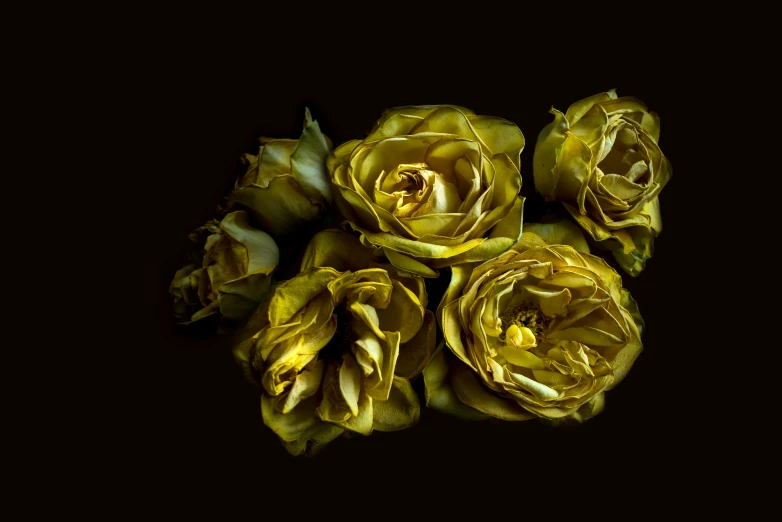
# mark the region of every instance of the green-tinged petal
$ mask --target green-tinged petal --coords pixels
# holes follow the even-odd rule
[[[317,405],[317,397],[313,397],[299,403],[298,406],[289,412],[284,414],[276,410],[275,405],[278,401],[278,397],[272,397],[264,393],[261,397],[261,408],[264,423],[270,428],[284,441],[294,441],[298,439],[309,429],[321,422],[315,414],[315,409]]]
[[[401,345],[395,369],[395,374],[403,378],[412,379],[420,375],[434,351],[436,338],[436,323],[434,315],[431,311],[426,310],[423,323],[414,337],[407,342]]]
[[[381,330],[394,331],[400,333],[400,342],[405,343],[412,339],[422,326],[424,318],[424,308],[413,293],[398,281],[392,281],[393,290],[389,304],[386,308],[377,308],[376,310]]]
[[[612,253],[622,269],[633,277],[637,276],[642,272],[645,267],[646,261],[652,257],[654,245],[654,234],[644,227],[629,227],[626,231],[630,236],[633,242],[634,248],[631,252],[627,253],[618,248],[612,250]]]
[[[350,270],[355,271],[367,268],[373,262],[379,261],[379,257],[373,254],[372,250],[362,245],[359,239],[351,233],[336,229],[328,229],[315,234],[309,243],[303,257],[301,271],[304,271],[312,267],[329,267],[341,272]]]
[[[204,308],[200,310],[193,314],[189,322],[183,324],[190,324],[197,321],[204,319],[220,312],[220,305],[219,301],[214,301]]]
[[[266,233],[252,227],[249,223],[247,213],[243,211],[236,211],[226,215],[220,223],[220,228],[226,233],[245,247],[248,259],[247,273],[262,272],[268,275],[279,263],[279,250],[273,239]]]
[[[290,175],[273,179],[269,184],[268,188],[252,185],[234,190],[229,197],[229,204],[241,204],[251,212],[263,228],[277,237],[295,231],[302,223],[315,220],[320,214],[322,208],[321,204],[311,202],[302,192],[297,182]]]
[[[418,422],[420,414],[420,404],[417,396],[407,379],[394,377],[390,393],[388,399],[384,401],[373,401],[373,428],[379,431],[395,431],[411,427]]]
[[[438,411],[467,420],[483,420],[489,418],[489,415],[482,413],[460,401],[456,395],[451,384],[449,362],[446,358],[446,351],[441,344],[423,371],[425,386],[426,405]],[[458,360],[452,364],[461,364]]]
[[[221,285],[218,291],[218,300],[221,314],[228,319],[237,320],[243,320],[248,318],[268,296],[271,290],[271,278],[265,274],[257,273]]]
[[[358,404],[358,415],[350,415],[347,420],[335,422],[334,424],[351,431],[365,435],[370,435],[373,428],[373,418],[374,402],[372,398],[362,391],[359,397]]]
[[[318,123],[311,118],[310,111],[305,109],[305,127],[290,158],[291,174],[298,183],[303,193],[313,201],[324,200],[330,203],[332,201],[330,180],[326,165],[326,161],[331,149],[326,137],[321,133]]]
[[[277,178],[290,175],[290,157],[295,149],[296,144],[296,140],[284,139],[268,139],[262,138],[263,145],[257,158],[246,157],[244,162],[249,163],[248,171],[239,181],[239,185],[253,184],[261,186],[263,188],[267,188],[271,181]]]
[[[488,260],[497,256],[512,247],[516,240],[508,237],[494,237],[485,239],[468,251],[452,257],[441,259],[435,259],[431,261],[431,265],[436,268],[440,268],[465,263],[469,263]]]
[[[551,201],[555,198],[554,194],[558,183],[557,158],[557,151],[561,146],[569,129],[569,124],[564,114],[552,107],[549,112],[555,116],[554,120],[542,130],[538,137],[533,157],[533,169],[535,188],[547,201]]]
[[[321,422],[302,434],[300,438],[294,441],[282,441],[283,446],[291,455],[296,456],[300,455],[313,456],[319,453],[324,449],[327,444],[337,438],[346,431],[342,428],[325,422]]]
[[[428,267],[422,263],[408,256],[389,248],[382,248],[389,262],[395,267],[420,276],[428,278],[435,278],[439,276],[439,272]]]
[[[482,243],[484,239],[476,239],[468,241],[460,245],[451,247],[418,242],[399,237],[392,234],[381,232],[376,234],[353,223],[349,223],[352,228],[361,233],[363,237],[370,243],[377,246],[390,249],[410,256],[435,259],[450,258],[474,248]]]
[[[540,237],[549,244],[562,244],[571,246],[580,252],[590,254],[589,247],[580,228],[568,220],[562,220],[554,223],[524,223],[524,232],[533,233]]]
[[[481,383],[475,374],[465,365],[459,364],[451,367],[451,382],[455,393],[461,402],[479,411],[496,418],[515,421],[528,420],[535,417],[513,400],[500,397]]]

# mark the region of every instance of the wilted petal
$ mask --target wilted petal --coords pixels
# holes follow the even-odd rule
[[[315,360],[298,375],[293,385],[285,398],[282,409],[283,414],[289,413],[292,410],[302,401],[314,395],[319,389],[321,382],[324,366],[324,360]]]
[[[342,396],[348,408],[352,415],[358,415],[358,407],[359,393],[361,389],[361,368],[353,357],[347,353],[343,353],[343,361],[339,369],[339,385]]]
[[[305,127],[290,158],[291,175],[299,184],[303,193],[313,200],[321,198],[329,203],[332,199],[328,172],[326,168],[326,159],[331,149],[331,145],[328,139],[322,133],[317,122],[312,119],[309,109],[305,109]]]
[[[395,369],[395,374],[403,378],[412,379],[420,375],[435,349],[436,331],[436,321],[433,313],[429,310],[425,311],[424,320],[422,325],[414,337],[404,344],[400,345],[400,350]]]
[[[382,431],[395,431],[411,427],[417,423],[420,415],[420,406],[418,398],[407,379],[394,377],[388,399],[383,401],[377,400],[373,402],[373,428]]]
[[[371,262],[377,261],[378,257],[373,254],[372,250],[362,245],[358,238],[352,234],[338,229],[327,229],[314,235],[310,241],[304,254],[301,268],[301,272],[313,267],[329,267],[341,272],[350,270],[355,271],[368,267]]]
[[[297,312],[319,294],[327,289],[328,284],[339,276],[338,272],[330,268],[314,268],[300,274],[296,277],[277,286],[270,302],[269,319],[272,325],[276,326],[285,323]]]
[[[427,406],[439,411],[459,417],[466,420],[482,420],[490,416],[480,412],[460,401],[456,395],[451,384],[449,365],[442,343],[423,371],[426,401]],[[453,364],[463,364],[457,361]]]
[[[451,370],[451,380],[454,391],[459,400],[465,404],[481,412],[496,418],[519,421],[533,418],[535,417],[512,400],[503,398],[493,393],[482,384],[468,367],[463,365],[455,365]]]

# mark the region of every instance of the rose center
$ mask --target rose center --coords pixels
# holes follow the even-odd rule
[[[526,301],[505,310],[500,316],[502,323],[502,332],[499,337],[500,341],[505,341],[508,329],[513,325],[519,328],[524,327],[532,331],[538,343],[542,341],[546,329],[551,319],[540,312],[539,308],[533,304]]]
[[[341,361],[343,354],[350,349],[356,338],[351,325],[352,317],[343,303],[335,307],[334,314],[337,319],[337,326],[333,336],[329,341],[318,353],[319,359],[323,359],[329,361]]]

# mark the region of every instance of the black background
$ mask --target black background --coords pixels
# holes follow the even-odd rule
[[[240,60],[206,46],[184,56],[173,45],[163,49],[141,83],[144,96],[138,140],[145,161],[132,176],[145,193],[136,212],[144,254],[139,276],[133,332],[140,341],[134,348],[144,367],[131,388],[139,418],[126,428],[133,435],[128,452],[138,455],[145,468],[141,488],[167,498],[175,493],[205,499],[223,489],[234,493],[239,503],[270,502],[279,494],[291,495],[305,503],[284,505],[300,510],[317,490],[342,506],[392,494],[392,509],[406,510],[407,499],[436,494],[439,502],[458,502],[464,494],[474,502],[508,488],[519,496],[532,493],[555,506],[570,483],[582,481],[600,485],[600,492],[642,484],[662,491],[687,478],[697,444],[685,426],[692,413],[680,390],[690,370],[678,355],[687,350],[688,337],[676,335],[688,312],[683,293],[682,255],[692,248],[689,219],[682,204],[696,188],[688,168],[688,90],[670,79],[674,73],[661,57],[653,67],[592,67],[584,57],[568,70],[543,61],[524,63],[530,51],[493,60],[453,55],[441,62],[416,55],[336,53],[329,58],[259,48],[253,60]],[[400,105],[455,104],[515,122],[527,138],[522,157],[523,192],[532,189],[532,156],[538,133],[553,117],[547,112],[552,105],[563,111],[574,101],[610,89],[642,99],[661,119],[660,147],[673,165],[673,178],[660,196],[664,230],[655,243],[655,254],[640,277],[622,276],[645,318],[644,350],[622,384],[607,394],[606,411],[576,429],[555,429],[534,421],[519,423],[496,421],[469,423],[423,408],[419,425],[409,430],[333,441],[316,458],[290,457],[261,419],[258,389],[246,384],[230,353],[230,337],[213,335],[207,328],[182,329],[173,322],[168,286],[186,251],[186,234],[213,216],[215,208],[243,170],[239,158],[245,152],[256,153],[258,136],[298,138],[306,106],[335,145],[366,135],[384,109]],[[528,204],[526,219],[538,212]]]

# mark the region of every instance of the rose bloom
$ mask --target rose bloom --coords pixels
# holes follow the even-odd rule
[[[468,109],[452,106],[416,106],[396,108],[386,111],[365,139],[349,141],[335,149],[328,159],[328,167],[335,189],[335,202],[354,230],[361,233],[362,242],[382,250],[393,265],[425,277],[437,277],[436,268],[490,258],[510,248],[520,237],[523,201],[518,195],[521,186],[520,157],[525,141],[521,132],[515,124],[499,118],[476,115]]]
[[[262,386],[262,412],[264,423],[277,434],[288,451],[294,455],[316,453],[326,444],[346,431],[369,435],[373,430],[394,431],[410,427],[418,421],[421,406],[408,380],[420,375],[435,347],[435,317],[425,307],[427,303],[426,291],[421,277],[398,271],[394,266],[377,262],[378,258],[349,233],[337,230],[328,230],[315,235],[305,253],[301,273],[278,286],[269,301],[250,319],[234,349],[234,354],[250,379]]]
[[[604,407],[604,392],[614,387],[624,378],[642,348],[640,337],[643,326],[636,304],[621,283],[621,277],[601,259],[564,244],[550,244],[536,233],[525,232],[517,245],[494,259],[481,263],[453,267],[452,279],[438,310],[447,349],[439,350],[424,371],[427,404],[436,409],[468,418],[494,417],[509,420],[524,420],[538,417],[559,422],[571,419],[582,421],[596,414]],[[550,241],[577,239],[581,232],[564,225],[531,226]],[[582,238],[574,244],[583,249],[586,245]]]
[[[312,119],[310,112],[306,109],[303,133],[298,140],[261,138],[258,155],[246,154],[241,158],[248,167],[246,173],[237,180],[235,190],[229,195],[229,203],[232,208],[242,208],[248,210],[264,230],[277,237],[303,230],[313,222],[321,218],[332,200],[330,183],[325,163],[332,146],[331,141],[321,132],[317,121]]]
[[[279,251],[273,239],[263,231],[255,229],[249,222],[247,214],[242,210],[227,214],[221,221],[212,220],[192,233],[189,238],[201,248],[194,255],[195,261],[176,272],[169,290],[174,299],[175,315],[193,322],[218,313],[227,319],[242,320],[250,316],[269,293],[272,275],[279,262]]]
[[[533,159],[535,186],[547,201],[560,201],[575,220],[601,248],[610,250],[623,270],[634,276],[640,273],[653,252],[653,239],[663,230],[658,196],[671,177],[671,167],[658,145],[660,131],[659,118],[637,99],[630,97],[618,98],[613,90],[579,101],[570,106],[565,114],[553,108],[554,121],[543,129],[538,138]]]

